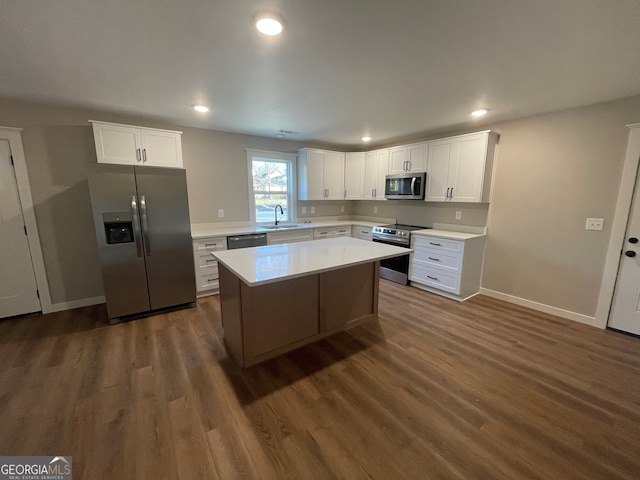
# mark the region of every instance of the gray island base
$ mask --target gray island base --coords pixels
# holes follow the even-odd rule
[[[376,318],[378,311],[379,260],[408,253],[412,250],[350,238],[339,238],[214,253],[219,262],[220,295],[224,340],[229,354],[241,368],[246,368],[302,346]]]

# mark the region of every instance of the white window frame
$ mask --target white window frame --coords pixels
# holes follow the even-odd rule
[[[249,208],[249,216],[251,224],[260,224],[256,222],[255,198],[253,186],[252,163],[254,159],[261,159],[287,161],[290,165],[290,170],[288,190],[288,210],[290,213],[290,217],[289,221],[294,222],[297,220],[297,208],[296,171],[297,155],[288,153],[266,151],[262,150],[246,149],[247,154],[248,180]],[[263,224],[272,222],[262,222]]]

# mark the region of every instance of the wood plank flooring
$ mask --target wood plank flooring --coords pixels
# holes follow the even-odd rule
[[[228,357],[223,345],[218,296],[200,299],[197,307],[108,326],[104,305],[45,315],[0,320],[0,455],[72,455],[75,479],[461,479],[640,479],[640,339],[600,330],[481,296],[461,304],[426,292],[380,280],[380,319],[241,372]]]

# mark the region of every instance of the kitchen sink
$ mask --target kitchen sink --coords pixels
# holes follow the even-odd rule
[[[262,229],[273,230],[287,229],[296,228],[300,226],[301,225],[289,223],[280,223],[282,224],[274,225],[261,226],[258,228]]]

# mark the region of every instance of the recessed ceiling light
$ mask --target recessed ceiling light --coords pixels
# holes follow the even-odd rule
[[[471,115],[475,117],[481,117],[487,114],[489,110],[485,109],[478,109],[471,112]]]
[[[256,28],[262,33],[266,35],[272,36],[277,35],[281,33],[283,29],[283,25],[281,19],[274,15],[270,14],[265,14],[257,17],[255,23]]]
[[[368,136],[363,136],[362,139],[363,142],[368,142],[372,140],[372,137]]]
[[[210,111],[210,107],[204,105],[196,104],[197,105],[193,105],[193,109],[199,112],[204,113],[208,112]]]

